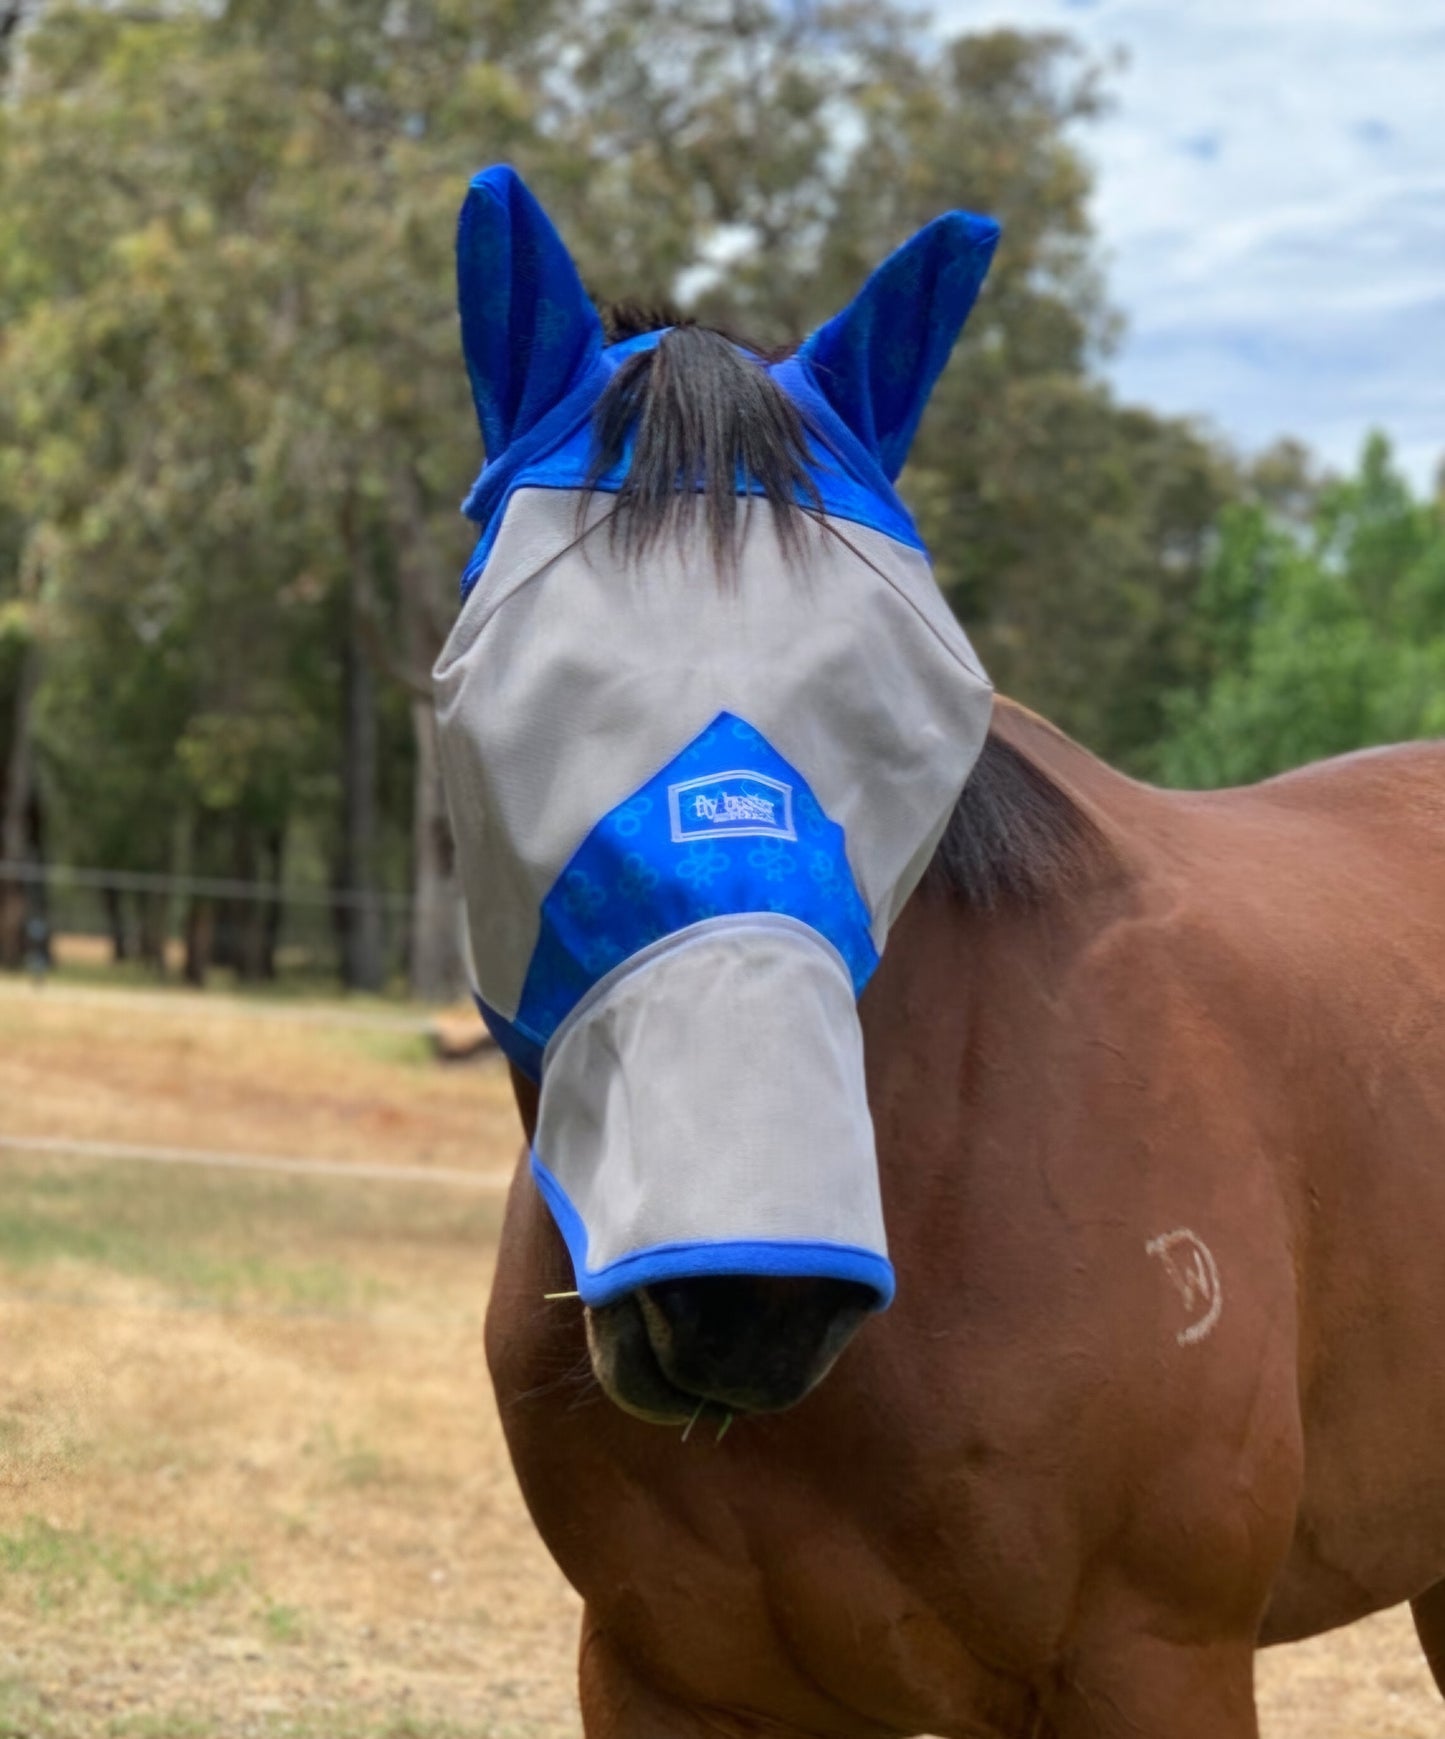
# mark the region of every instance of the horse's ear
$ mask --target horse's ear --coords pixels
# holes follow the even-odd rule
[[[458,290],[463,350],[488,460],[493,460],[558,404],[581,378],[603,344],[603,328],[567,249],[545,212],[512,168],[498,165],[474,177],[459,218],[457,245]]]
[[[984,281],[999,237],[999,226],[992,219],[953,211],[933,221],[890,256],[872,274],[849,306],[805,341],[797,355],[809,364],[818,388],[843,421],[875,457],[890,480],[901,472],[924,408]]]

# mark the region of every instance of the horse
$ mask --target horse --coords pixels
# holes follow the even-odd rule
[[[888,1309],[846,1275],[763,1271],[668,1273],[602,1295],[536,1165],[548,1087],[502,1022],[527,1150],[509,1192],[486,1328],[486,1354],[509,1449],[534,1524],[584,1604],[578,1683],[586,1739],[1247,1739],[1258,1732],[1252,1681],[1256,1649],[1315,1635],[1408,1599],[1435,1678],[1445,1691],[1445,1383],[1438,1262],[1445,1204],[1445,745],[1423,744],[1357,754],[1231,792],[1156,790],[1112,770],[1033,713],[1000,698],[976,759],[856,1001],[894,1296]],[[613,491],[576,535],[633,542],[695,524],[720,457],[707,432],[748,423],[785,484],[760,502],[763,516],[817,518],[787,470],[789,425],[754,374],[744,384],[701,338],[602,393],[593,431],[640,430]],[[727,573],[655,555],[649,591],[728,584]]]

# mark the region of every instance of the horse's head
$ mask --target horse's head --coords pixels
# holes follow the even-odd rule
[[[882,265],[850,306],[779,363],[697,327],[664,328],[610,346],[561,240],[515,174],[502,168],[476,178],[461,216],[459,262],[463,344],[489,460],[466,507],[483,528],[457,624],[436,668],[444,770],[462,865],[482,1011],[505,1054],[540,1090],[530,1165],[573,1261],[596,1373],[615,1401],[650,1418],[687,1418],[704,1402],[754,1411],[791,1405],[819,1380],[865,1315],[893,1296],[855,1003],[931,854],[986,734],[991,690],[937,589],[910,518],[893,489],[925,402],[982,282],[998,233],[991,222],[955,212],[935,221]]]

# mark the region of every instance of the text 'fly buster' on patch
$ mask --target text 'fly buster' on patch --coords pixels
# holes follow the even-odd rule
[[[752,771],[735,771],[670,785],[668,791],[672,841],[679,844],[720,835],[773,837],[784,840],[796,840],[792,809],[792,786]]]

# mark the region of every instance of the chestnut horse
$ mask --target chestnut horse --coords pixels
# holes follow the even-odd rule
[[[696,1415],[669,1369],[664,1317],[627,1300],[593,1311],[555,1294],[575,1284],[563,1244],[524,1164],[511,1191],[486,1339],[505,1432],[535,1524],[585,1604],[580,1677],[586,1739],[870,1739],[927,1732],[953,1739],[1245,1739],[1256,1732],[1252,1654],[1410,1599],[1427,1656],[1445,1683],[1445,1323],[1440,1283],[1445,1204],[1445,747],[1422,745],[1356,755],[1238,791],[1181,795],[1130,782],[1023,709],[1005,703],[929,874],[906,906],[860,1009],[897,1301],[865,1324],[823,1382],[787,1411]],[[812,1282],[740,1280],[718,1306],[782,1345]],[[537,1090],[515,1075],[522,1124],[533,1135]]]

